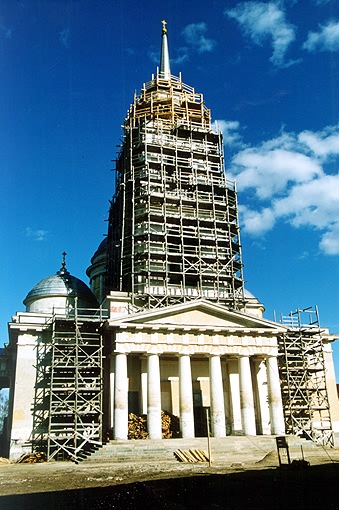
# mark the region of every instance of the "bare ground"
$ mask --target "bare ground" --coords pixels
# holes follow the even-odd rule
[[[195,464],[173,463],[147,463],[119,464],[110,462],[73,464],[66,462],[56,462],[37,464],[0,464],[0,510],[31,510],[41,508],[52,510],[90,510],[109,509],[137,510],[142,509],[153,510],[220,510],[295,510],[339,510],[339,450],[335,449],[328,454],[320,450],[318,454],[313,454],[308,469],[294,468],[278,469],[277,453],[271,452],[259,462],[243,464],[239,463],[231,465],[200,463]]]

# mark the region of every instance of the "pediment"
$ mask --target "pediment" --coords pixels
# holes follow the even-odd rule
[[[157,309],[153,309],[146,312],[136,313],[125,317],[111,323],[117,322],[138,325],[156,325],[186,327],[196,327],[201,328],[206,327],[207,329],[218,328],[261,329],[267,329],[274,330],[281,327],[276,323],[244,313],[227,309],[225,306],[201,300]]]

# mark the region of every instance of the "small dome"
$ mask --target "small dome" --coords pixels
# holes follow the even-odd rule
[[[92,264],[94,263],[95,259],[97,259],[99,256],[104,255],[106,256],[107,251],[108,247],[108,239],[106,236],[101,242],[98,247],[91,259]]]
[[[90,280],[90,287],[93,293],[97,299],[99,303],[102,303],[106,296],[106,281],[107,263],[108,241],[106,236],[101,242],[98,247],[91,259],[91,265],[87,268],[86,273]]]
[[[259,300],[249,291],[245,288],[244,289],[244,295],[245,299],[257,300],[255,301],[259,302]]]
[[[263,305],[256,296],[254,296],[251,292],[244,288],[244,293],[245,305],[243,311],[248,314],[253,316],[262,317],[265,310],[264,306]]]
[[[236,291],[236,295],[239,297],[244,297],[245,300],[259,303],[259,301],[250,291],[245,288],[240,288]]]
[[[79,279],[73,276],[66,270],[64,260],[63,266],[57,273],[46,278],[37,283],[27,295],[23,302],[28,312],[43,312],[49,313],[58,308],[64,309],[75,306],[75,298],[77,298],[77,307],[88,309],[98,308],[98,303],[95,297],[87,285]]]

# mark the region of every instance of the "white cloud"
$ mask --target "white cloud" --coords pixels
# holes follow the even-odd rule
[[[12,37],[13,29],[2,24],[0,24],[0,33],[3,34],[4,38],[7,39],[11,39]]]
[[[238,208],[244,230],[255,237],[272,229],[278,220],[286,222],[295,228],[307,227],[318,231],[319,247],[325,253],[331,255],[339,255],[339,172],[334,174],[327,171],[327,163],[333,162],[334,157],[339,161],[339,125],[325,127],[321,132],[304,131],[298,134],[292,133],[284,133],[274,139],[266,141],[255,147],[248,147],[238,152],[233,158],[228,178],[234,178],[246,204]]]
[[[244,219],[244,229],[253,235],[260,235],[272,229],[275,223],[275,217],[273,211],[269,208],[263,208],[259,211],[251,209],[246,206],[240,205],[239,208],[239,212],[240,216]]]
[[[323,252],[329,255],[335,255],[339,254],[339,221],[333,225],[322,237],[320,243],[320,247]]]
[[[339,210],[339,175],[323,175],[310,181],[310,182],[294,185],[284,198],[273,201],[273,208],[277,216],[281,217],[285,216],[289,218],[291,223],[296,227],[305,226],[309,226],[319,228],[326,228],[339,220],[338,214]]]
[[[215,41],[207,37],[206,34],[208,30],[207,24],[204,22],[199,22],[201,23],[189,24],[182,30],[182,34],[185,40],[186,45],[176,49],[176,56],[170,55],[170,64],[179,65],[189,60],[192,52],[194,51],[201,53],[212,51],[215,45]],[[158,64],[160,59],[160,53],[152,49],[147,52],[153,62]]]
[[[332,126],[326,128],[320,132],[315,132],[305,131],[300,133],[298,137],[299,141],[303,144],[309,148],[312,153],[319,157],[328,157],[339,154],[339,137],[338,126]]]
[[[246,149],[237,154],[233,159],[232,173],[235,173],[238,190],[253,188],[258,199],[267,199],[284,191],[290,182],[306,182],[321,174],[321,166],[315,161],[306,155],[278,148],[273,148],[268,150],[264,147]]]
[[[223,120],[216,120],[213,124],[213,128],[222,132],[223,136],[223,141],[225,146],[229,146],[235,148],[244,147],[242,136],[239,131],[240,129],[240,125],[239,121]]]
[[[188,60],[189,60],[189,49],[186,47],[180,47],[177,51],[177,56],[175,57],[170,56],[170,63],[172,64],[179,65]],[[160,59],[160,53],[161,52],[150,49],[148,52],[148,56],[151,60],[153,62],[158,65],[159,65]]]
[[[183,29],[182,33],[186,41],[186,43],[196,50],[200,53],[208,52],[212,51],[215,46],[215,41],[207,37],[206,36],[207,30],[207,26],[205,22],[198,23],[193,23],[188,25]]]
[[[309,32],[307,39],[303,45],[303,48],[311,52],[322,51],[335,51],[339,50],[339,22],[330,21],[325,25],[320,25],[320,30],[317,32]]]
[[[25,236],[36,241],[44,241],[49,232],[47,230],[39,229],[33,229],[30,227],[26,227],[25,232]]]
[[[65,48],[69,48],[70,38],[70,30],[69,28],[65,28],[59,32],[59,40],[61,43]]]
[[[232,9],[225,9],[224,14],[236,20],[245,34],[257,45],[262,45],[267,39],[271,39],[273,51],[273,53],[270,59],[273,64],[279,67],[287,65],[284,61],[286,51],[295,38],[295,27],[286,21],[285,13],[276,3],[270,2],[264,2],[248,1],[237,5]],[[295,62],[290,62],[289,65]]]

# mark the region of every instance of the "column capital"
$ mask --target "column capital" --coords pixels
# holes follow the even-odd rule
[[[162,355],[164,351],[160,348],[157,346],[152,346],[147,352],[143,353],[143,357],[144,355],[147,359],[150,356],[154,355],[158,355],[158,356]]]

